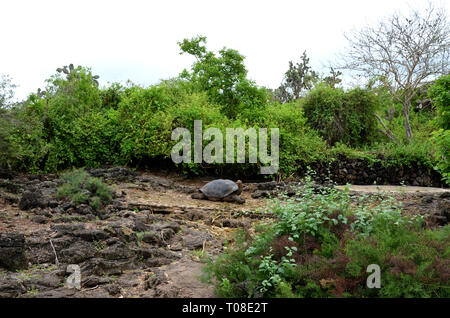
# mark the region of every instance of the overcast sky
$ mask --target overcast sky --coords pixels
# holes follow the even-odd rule
[[[185,68],[189,68],[193,61],[192,57],[181,55],[177,42],[198,35],[206,35],[208,49],[216,51],[224,47],[236,49],[246,57],[245,62],[250,76],[258,85],[274,88],[278,87],[290,60],[299,61],[302,52],[306,50],[313,68],[326,73],[325,67],[346,44],[343,34],[351,29],[375,22],[395,11],[408,11],[408,6],[425,7],[426,1],[384,0],[295,1],[231,0],[224,1],[206,0],[176,0],[142,1],[126,0],[116,1],[78,0],[40,1],[0,0],[0,74],[9,74],[19,87],[15,96],[23,98],[40,87],[45,87],[45,80],[55,73],[57,67],[71,64],[91,67],[94,74],[99,75],[101,84],[105,85],[110,82],[131,80],[137,84],[149,85],[177,75]],[[449,8],[449,1],[435,0],[436,4]]]

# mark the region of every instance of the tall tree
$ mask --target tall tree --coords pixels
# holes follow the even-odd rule
[[[413,9],[406,15],[395,13],[386,19],[373,26],[368,26],[360,30],[356,30],[346,35],[349,45],[348,49],[344,56],[346,62],[343,68],[353,70],[361,73],[369,78],[378,78],[389,91],[392,96],[403,105],[404,125],[408,143],[413,136],[409,119],[412,98],[416,95],[416,90],[421,84],[438,76],[449,73],[449,58],[450,44],[449,27],[445,10],[436,8],[430,2],[426,10]]]
[[[342,75],[342,72],[340,71],[335,70],[333,67],[330,67],[330,74],[323,79],[324,81],[328,85],[333,88],[336,88],[336,85],[340,84],[343,81],[338,77]]]
[[[181,77],[189,80],[196,84],[200,89],[206,91],[212,100],[223,106],[224,113],[228,116],[234,118],[245,109],[247,110],[265,106],[267,98],[265,90],[259,87],[252,81],[247,78],[247,70],[244,63],[245,57],[236,50],[225,47],[219,51],[217,56],[214,52],[206,50],[206,37],[202,36],[198,36],[191,39],[185,39],[178,43],[181,50],[180,54],[187,53],[194,56],[196,59],[191,68],[191,72],[184,70],[181,75]]]
[[[289,102],[300,98],[303,91],[310,90],[313,86],[315,80],[318,79],[318,74],[313,70],[309,64],[309,59],[306,54],[306,51],[304,51],[301,57],[300,63],[295,64],[291,61],[289,61],[289,67],[284,76],[282,83],[279,88],[275,92],[275,97],[278,101],[283,102]]]

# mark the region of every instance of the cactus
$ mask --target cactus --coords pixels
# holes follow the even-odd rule
[[[72,81],[73,78],[79,78],[80,76],[79,74],[82,69],[82,65],[81,67],[80,65],[75,68],[73,64],[72,63],[70,64],[56,69],[57,72],[59,73],[63,73],[67,75],[66,77],[69,82]],[[98,80],[100,76],[96,75],[91,77],[95,85],[98,86],[99,84]]]
[[[41,90],[39,87],[37,91],[37,96],[40,98],[45,96],[47,93],[45,90]]]

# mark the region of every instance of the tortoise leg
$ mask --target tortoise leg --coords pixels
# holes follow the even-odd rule
[[[191,195],[191,198],[196,199],[204,200],[208,198],[201,192],[197,192],[199,193],[195,193]]]
[[[241,204],[245,203],[245,199],[241,198],[239,195],[233,194],[234,195],[230,195],[224,198],[223,200],[227,202],[235,202]]]
[[[235,197],[235,202],[240,203],[238,204],[242,204],[246,202],[246,200],[238,195],[233,196]]]
[[[223,198],[224,203],[225,202],[234,202],[233,197],[232,199],[233,195],[229,195]]]

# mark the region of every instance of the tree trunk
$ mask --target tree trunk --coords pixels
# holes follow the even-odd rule
[[[412,132],[409,120],[409,117],[410,105],[409,101],[407,101],[404,106],[404,114],[405,118],[404,123],[406,133],[407,143],[410,143],[410,141],[412,137]]]
[[[375,114],[375,116],[380,123],[382,125],[383,129],[379,129],[379,131],[380,131],[384,134],[390,139],[395,142],[397,142],[397,141],[394,135],[390,129],[385,125],[382,119],[379,115]]]

